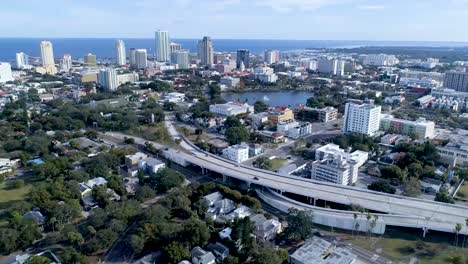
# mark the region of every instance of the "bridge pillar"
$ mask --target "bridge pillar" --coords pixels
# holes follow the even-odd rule
[[[423,232],[423,238],[425,238],[428,231],[428,228],[426,227],[424,227],[422,228]]]

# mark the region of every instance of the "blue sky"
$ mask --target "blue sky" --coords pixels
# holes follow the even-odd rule
[[[0,37],[96,37],[153,38],[154,32],[157,28],[169,30],[172,38],[199,38],[205,34],[216,38],[251,39],[291,39],[334,40],[457,41],[468,41],[468,0],[2,0],[2,7],[0,11]]]

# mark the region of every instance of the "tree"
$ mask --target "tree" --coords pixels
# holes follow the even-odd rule
[[[201,246],[205,244],[208,240],[210,237],[209,231],[207,226],[206,223],[194,218],[191,218],[183,224],[182,231],[180,235],[181,237],[181,241],[186,241],[188,244],[189,248],[191,248],[197,245]]]
[[[12,187],[15,189],[18,189],[24,187],[25,183],[24,180],[23,180],[19,179],[21,180],[16,180],[12,183]]]
[[[254,254],[252,262],[254,264],[281,264],[283,261],[280,257],[274,250],[273,248],[260,247],[258,251]]]
[[[272,170],[273,166],[273,165],[270,159],[262,156],[262,157],[257,158],[253,163],[253,165],[254,167],[266,170]]]
[[[397,190],[393,187],[386,181],[380,180],[382,181],[375,182],[369,185],[368,188],[370,190],[387,193],[392,194],[394,194],[396,191]]]
[[[222,264],[240,264],[239,259],[240,258],[236,257],[229,255],[231,256],[226,257],[223,261]]]
[[[66,247],[68,248],[65,248],[63,253],[62,255],[63,263],[73,263],[78,264],[78,263],[82,264],[86,264],[87,262],[83,255],[81,254],[75,249],[71,247]]]
[[[423,173],[423,166],[418,162],[413,162],[407,167],[408,169],[408,176],[416,178],[420,178]]]
[[[254,109],[255,113],[257,113],[264,112],[268,110],[268,105],[266,104],[262,101],[256,101],[254,104]]]
[[[132,235],[130,239],[130,245],[134,253],[135,254],[139,254],[143,249],[145,245],[145,239],[142,237],[138,235]]]
[[[249,133],[246,128],[242,127],[232,127],[227,129],[225,134],[226,138],[227,141],[232,145],[239,144],[239,143],[247,141],[249,137]]]
[[[238,117],[236,116],[228,116],[225,121],[224,124],[225,128],[237,127],[241,127],[242,125]]]
[[[395,165],[390,165],[381,169],[381,174],[383,178],[392,179],[398,179],[401,181],[403,181],[404,180],[406,176],[404,171],[399,167]]]
[[[70,232],[66,234],[68,235],[67,236],[68,242],[72,245],[80,247],[84,243],[84,239],[80,233],[76,232]]]
[[[290,209],[289,213],[287,217],[288,226],[285,232],[290,239],[297,241],[304,240],[312,236],[313,230],[313,217],[312,212],[308,211],[300,211],[296,209]]]
[[[133,144],[135,143],[135,139],[132,137],[128,138],[130,137],[124,137],[123,143],[124,142],[126,144]]]
[[[418,197],[420,194],[421,196],[421,185],[418,179],[419,178],[411,177],[405,181],[404,190],[404,194],[405,196],[414,197]]]
[[[173,241],[168,245],[163,248],[165,258],[168,264],[176,264],[185,259],[189,259],[190,257],[190,252],[181,244],[177,242]]]
[[[278,254],[280,261],[281,259],[281,263],[283,263],[288,260],[289,256],[288,252],[287,250],[283,248],[279,248],[277,252],[277,256]]]
[[[435,199],[435,201],[446,203],[454,204],[455,203],[453,198],[449,195],[448,191],[440,191],[436,194]]]
[[[43,256],[42,256],[35,255],[30,257],[26,260],[25,264],[48,264],[52,262],[47,258]]]
[[[459,234],[462,229],[462,225],[460,223],[456,223],[454,230],[455,232],[455,247],[458,247],[458,242]]]
[[[254,239],[251,237],[251,233],[253,233],[255,228],[249,217],[246,217],[242,219],[236,218],[233,223],[231,236],[238,246],[242,246],[241,253],[242,258],[243,258],[241,262],[243,263],[254,249],[255,243]]]

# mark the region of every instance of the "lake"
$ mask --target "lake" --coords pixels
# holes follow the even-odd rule
[[[313,92],[301,91],[290,91],[264,92],[250,91],[252,92],[232,93],[222,93],[221,96],[224,100],[229,101],[234,101],[238,100],[241,101],[246,101],[252,105],[257,101],[263,101],[268,105],[272,107],[279,106],[288,106],[292,108],[299,104],[305,104],[308,98],[313,96]]]

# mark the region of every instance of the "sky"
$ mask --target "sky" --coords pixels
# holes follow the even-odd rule
[[[2,0],[0,11],[0,37],[41,37],[58,38],[64,37],[121,38],[153,38],[155,29],[169,30],[172,38],[200,38],[206,35],[216,39],[286,39],[309,40],[380,40],[403,41],[468,41],[468,0]]]

